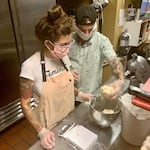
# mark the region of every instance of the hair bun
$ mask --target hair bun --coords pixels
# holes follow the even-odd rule
[[[47,16],[47,21],[51,23],[55,22],[55,20],[60,19],[58,18],[62,17],[66,15],[61,6],[60,5],[56,5],[52,7],[53,8],[48,9]]]

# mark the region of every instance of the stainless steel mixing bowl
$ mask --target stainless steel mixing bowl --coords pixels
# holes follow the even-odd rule
[[[96,124],[103,128],[110,127],[110,126],[114,121],[117,117],[120,111],[120,103],[119,98],[114,100],[110,100],[106,99],[101,96],[97,96],[99,97],[94,97],[91,99],[90,108],[90,113],[93,120]]]

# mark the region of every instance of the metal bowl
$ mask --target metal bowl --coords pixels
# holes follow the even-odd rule
[[[91,99],[90,108],[90,113],[93,121],[98,125],[103,128],[110,127],[110,126],[114,121],[117,117],[120,111],[120,103],[119,98],[114,100],[110,100],[106,99],[101,96],[97,96],[99,97],[94,97]]]

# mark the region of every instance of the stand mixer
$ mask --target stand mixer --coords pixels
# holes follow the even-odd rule
[[[129,94],[137,96],[138,97],[134,97],[132,101],[133,104],[148,110],[150,110],[150,81],[150,67],[148,63],[144,57],[140,56],[138,56],[135,52],[132,56],[132,58],[128,61],[127,66],[127,68],[131,76],[130,77],[130,85],[128,89]],[[142,87],[141,85],[142,83]]]
[[[130,85],[137,86],[135,87],[140,87],[140,84],[144,84],[148,79],[150,76],[150,66],[145,58],[136,54],[137,53],[133,53],[131,56],[133,57],[129,60],[128,60],[127,64],[127,68],[128,76],[130,80]]]

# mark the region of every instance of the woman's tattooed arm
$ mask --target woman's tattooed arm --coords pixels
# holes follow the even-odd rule
[[[25,116],[28,120],[33,126],[37,131],[38,132],[42,129],[42,125],[40,123],[37,115],[33,109],[31,107],[30,102],[32,97],[34,84],[34,81],[24,78],[20,78],[20,84],[21,100],[21,104],[23,112]]]

